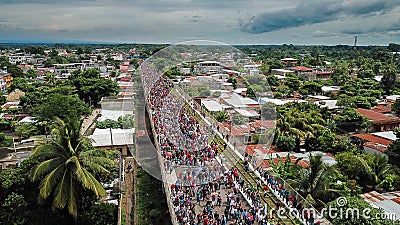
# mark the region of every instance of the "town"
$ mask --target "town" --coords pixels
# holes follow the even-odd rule
[[[400,194],[400,77],[400,45],[391,43],[387,46],[298,46],[292,45],[208,47],[190,43],[186,45],[107,44],[4,44],[0,46],[0,83],[2,92],[0,181],[0,217],[4,224],[72,224],[140,224],[379,224],[395,224],[399,222]],[[335,217],[321,210],[334,207],[349,209],[368,209],[373,223],[365,217]],[[338,199],[346,199],[342,206]]]

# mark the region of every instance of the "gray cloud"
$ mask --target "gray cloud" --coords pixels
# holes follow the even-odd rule
[[[365,35],[359,35],[363,44],[386,44],[392,42],[398,43],[400,39],[399,33],[392,24],[396,22],[400,13],[399,0],[321,0],[270,0],[266,1],[254,0],[107,0],[0,0],[0,40],[75,40],[117,42],[173,43],[198,39],[216,40],[232,44],[280,44],[284,43],[303,44],[352,44],[351,32],[371,32],[369,36]],[[381,35],[375,35],[374,30],[381,29]],[[242,32],[245,26],[249,31]],[[265,29],[274,31],[264,33]],[[291,29],[284,29],[288,27],[295,27]],[[249,21],[252,15],[254,20]]]
[[[318,37],[316,38],[321,37],[337,37],[338,35],[334,33],[325,31],[317,30],[312,33],[312,37]]]
[[[241,23],[241,30],[250,33],[258,33],[269,32],[282,29],[302,26],[312,24],[332,21],[344,17],[355,17],[371,15],[383,14],[391,10],[400,4],[400,0],[360,0],[350,1],[342,0],[338,1],[334,0],[324,0],[315,2],[305,1],[290,9],[285,9],[269,13],[265,13],[255,16],[245,23]]]
[[[379,25],[366,27],[366,26],[359,27],[353,28],[349,28],[342,31],[343,33],[348,34],[356,34],[375,33],[390,33],[392,34],[397,32],[400,31],[400,19],[398,22],[386,24],[385,23]]]

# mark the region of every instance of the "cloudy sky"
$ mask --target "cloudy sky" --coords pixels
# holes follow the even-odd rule
[[[390,43],[400,43],[400,0],[157,0],[0,0],[0,41],[9,40],[54,41],[85,41],[151,43],[176,43],[192,40],[211,40],[231,44],[313,44],[322,45],[353,44],[354,36],[358,35],[358,45],[386,45]]]

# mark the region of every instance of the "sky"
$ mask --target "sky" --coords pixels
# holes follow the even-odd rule
[[[400,0],[157,0],[0,0],[0,41],[31,41],[35,42],[44,41],[83,41],[137,43],[165,43],[174,44],[186,41],[197,40],[208,40],[217,41],[228,44],[283,44],[306,45],[353,45],[355,34],[358,40],[357,45],[387,45],[391,43],[400,43]]]

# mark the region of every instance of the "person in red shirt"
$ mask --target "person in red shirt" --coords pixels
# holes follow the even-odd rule
[[[208,225],[208,221],[209,221],[208,217],[205,217],[203,220],[203,225]]]

